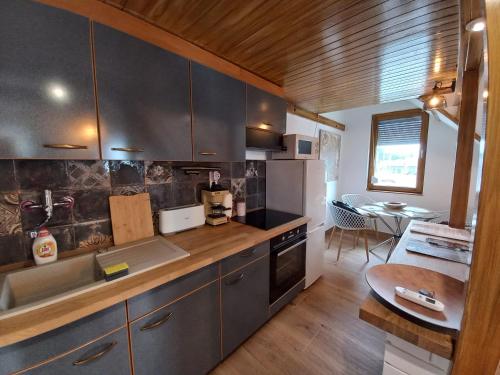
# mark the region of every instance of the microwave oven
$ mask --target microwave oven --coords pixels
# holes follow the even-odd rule
[[[272,152],[272,159],[296,159],[300,160],[319,159],[319,139],[314,137],[307,136],[298,134],[283,135],[283,145],[286,149],[286,151],[276,152]]]

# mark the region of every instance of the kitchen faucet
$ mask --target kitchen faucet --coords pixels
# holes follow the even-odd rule
[[[53,215],[54,208],[58,207],[71,208],[74,206],[74,198],[70,196],[66,196],[61,199],[61,201],[54,203],[52,197],[52,191],[47,189],[48,190],[44,190],[44,195],[41,204],[37,204],[31,200],[26,200],[21,202],[21,209],[25,211],[29,211],[37,209],[43,209],[45,213],[45,219],[33,229],[30,233],[30,237],[33,238],[37,237],[40,228],[47,224],[49,222]]]

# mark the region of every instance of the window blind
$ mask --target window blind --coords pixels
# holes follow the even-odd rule
[[[419,114],[418,116],[406,117],[387,120],[380,120],[378,124],[377,145],[381,146],[386,145],[396,145],[419,144],[421,138],[422,118]]]

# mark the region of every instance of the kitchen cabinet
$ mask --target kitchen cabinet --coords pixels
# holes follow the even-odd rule
[[[193,62],[191,66],[192,84],[192,109],[194,156],[194,161],[245,161],[245,84],[237,80],[209,68]]]
[[[239,253],[232,256],[226,258],[221,261],[221,275],[223,276],[240,268],[257,259],[261,258],[262,256],[269,255],[270,251],[270,242],[266,241],[254,247],[245,250]]]
[[[119,330],[98,340],[56,359],[30,370],[28,374],[39,375],[52,375],[56,374],[73,375],[103,374],[110,375],[124,375],[131,374],[129,352],[128,334],[126,327]]]
[[[109,27],[95,23],[94,35],[97,90],[102,155],[103,159],[140,160],[171,160],[192,161],[191,124],[189,86],[189,63],[186,59]]]
[[[94,91],[90,37],[90,21],[86,18],[32,1],[0,1],[0,50],[3,51],[0,67],[0,126],[1,130],[0,145],[0,158],[91,159],[99,159],[99,150]]]
[[[203,288],[199,289],[175,302],[133,322],[130,326],[131,342],[134,367],[134,374],[139,375],[169,374],[190,375],[205,374],[220,362],[220,318],[218,282],[214,281]]]
[[[129,299],[127,304],[128,308],[128,315],[130,320],[134,320],[170,303],[194,290],[218,279],[219,275],[218,270],[218,264],[215,263],[208,266],[188,274],[151,290]]]
[[[103,336],[126,325],[126,316],[125,303],[119,303],[109,308],[86,317],[52,331],[15,344],[0,348],[0,375],[6,375],[27,368],[59,356],[64,353],[85,345],[99,337]],[[47,373],[55,374],[60,372],[44,372]]]
[[[269,314],[269,256],[265,256],[229,274],[222,278],[221,287],[222,309],[222,339],[223,357],[225,358],[267,321]]]
[[[278,133],[283,134],[286,132],[286,122],[287,104],[284,99],[266,92],[248,84],[247,86],[247,96],[246,100],[247,114],[247,127],[264,129]],[[265,124],[265,128],[261,126]]]

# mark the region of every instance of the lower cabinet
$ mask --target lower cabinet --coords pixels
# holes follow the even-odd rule
[[[126,327],[99,339],[82,347],[75,351],[69,353],[33,369],[27,371],[28,374],[46,375],[63,374],[87,375],[92,374],[121,375],[131,374],[129,354],[128,333]]]
[[[222,302],[222,329],[223,357],[226,357],[248,338],[262,325],[266,322],[269,316],[269,256],[266,256],[247,265],[229,274],[222,278],[221,286]]]
[[[215,281],[169,305],[162,308],[135,321],[130,324],[131,343],[134,369],[134,374],[139,375],[170,374],[195,375],[204,374],[216,366],[220,360],[220,318],[218,281]]]

